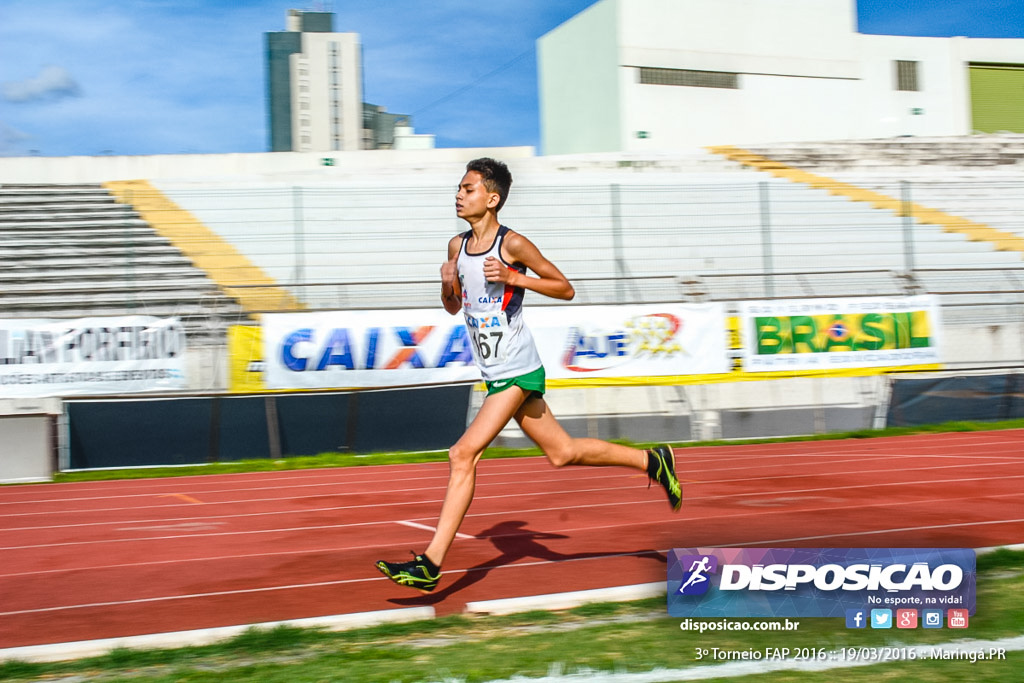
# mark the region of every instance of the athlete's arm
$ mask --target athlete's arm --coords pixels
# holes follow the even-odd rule
[[[451,239],[448,245],[448,259],[441,267],[441,298],[443,306],[448,313],[454,315],[462,309],[462,297],[461,288],[459,284],[457,266],[457,258],[461,247],[462,237],[458,235]]]
[[[572,285],[556,266],[543,256],[538,248],[525,237],[510,230],[504,238],[502,246],[502,255],[508,263],[521,263],[537,276],[532,277],[509,268],[493,257],[486,259],[484,269],[485,278],[491,282],[503,282],[513,287],[521,287],[549,297],[564,300],[574,299],[575,291]]]

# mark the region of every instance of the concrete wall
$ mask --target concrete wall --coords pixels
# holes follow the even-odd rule
[[[57,417],[62,411],[61,400],[54,398],[0,399],[0,483],[41,481],[50,479],[57,465],[55,430]]]
[[[876,36],[856,33],[854,0],[713,0],[603,0],[538,40],[538,68],[544,80],[563,87],[541,87],[543,151],[547,154],[608,150],[607,112],[619,113],[619,151],[670,150],[697,145],[750,144],[790,141],[873,138],[906,135],[963,135],[971,133],[967,67],[970,62],[1024,63],[1024,40]],[[722,88],[640,84],[639,67],[738,73],[738,88]],[[919,92],[896,91],[894,60],[918,61]],[[614,87],[607,86],[612,68],[618,75]],[[607,47],[609,29],[614,33],[614,46]]]
[[[605,0],[588,8],[574,18],[538,40],[538,79],[542,148],[563,153],[611,151],[622,149],[621,130],[619,59],[616,34],[618,19],[618,0]]]
[[[534,149],[530,147],[506,147],[502,148],[455,148],[412,150],[368,150],[338,153],[308,152],[246,153],[203,155],[87,156],[75,157],[0,157],[0,184],[69,183],[96,183],[115,180],[148,179],[190,180],[273,176],[279,179],[316,177],[327,179],[357,175],[369,171],[389,172],[393,169],[407,172],[418,168],[448,165],[456,167],[480,156],[492,156],[505,160],[534,158]],[[334,161],[332,166],[323,166],[325,157]]]

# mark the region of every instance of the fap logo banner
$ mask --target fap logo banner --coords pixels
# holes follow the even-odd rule
[[[960,608],[975,614],[976,558],[973,549],[921,548],[699,548],[671,550],[667,571],[667,613],[675,617],[845,617],[848,609],[939,609]]]
[[[672,303],[651,305],[537,307],[525,310],[525,321],[536,341],[548,378],[555,379],[645,377],[725,373],[729,371],[725,308],[721,303],[686,304]]]

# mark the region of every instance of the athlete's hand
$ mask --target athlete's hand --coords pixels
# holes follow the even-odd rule
[[[455,259],[451,259],[441,265],[440,272],[443,286],[449,291],[453,290],[457,275],[457,262]]]
[[[485,279],[489,282],[498,282],[509,283],[514,271],[504,265],[496,258],[492,256],[486,258],[483,267]]]

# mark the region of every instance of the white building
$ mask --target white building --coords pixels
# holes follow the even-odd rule
[[[288,10],[286,31],[265,33],[269,143],[269,151],[320,152],[353,151],[363,149],[399,148],[402,144],[415,149],[434,147],[434,136],[413,134],[409,116],[387,113],[384,107],[363,103],[362,49],[359,34],[333,32],[333,13],[296,10]]]
[[[361,49],[358,33],[333,33],[331,13],[288,10],[286,31],[266,33],[270,151],[345,151],[362,149],[363,123]]]
[[[939,136],[1002,131],[1024,132],[1024,39],[931,38],[858,34],[854,0],[602,0],[537,40],[542,148],[545,154],[669,150],[704,145],[880,138],[906,135]]]

